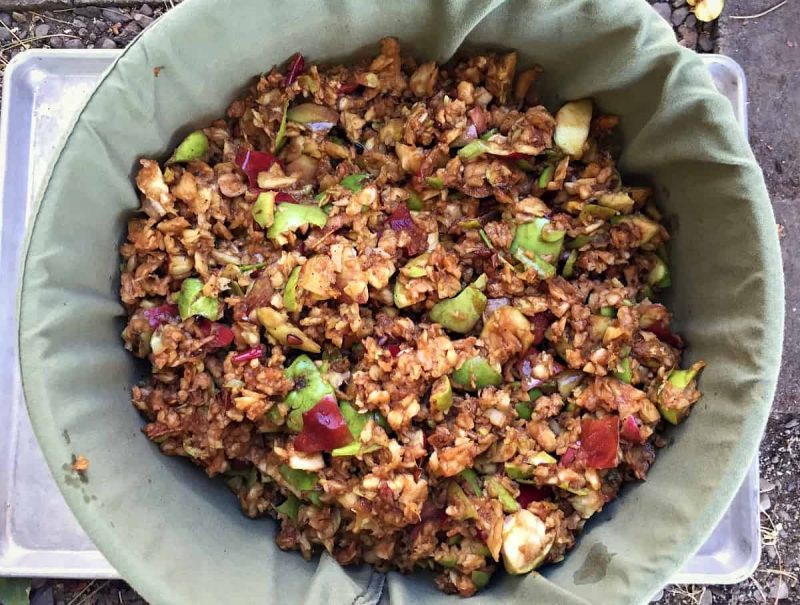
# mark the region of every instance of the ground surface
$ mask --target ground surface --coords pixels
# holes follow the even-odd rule
[[[752,578],[734,586],[670,586],[659,596],[658,605],[711,604],[749,605],[761,603],[800,604],[800,590],[796,585],[800,570],[800,437],[800,311],[800,263],[793,253],[800,249],[800,39],[800,0],[729,0],[719,24],[698,24],[684,0],[649,1],[673,27],[682,45],[703,52],[717,51],[735,58],[745,70],[749,83],[751,144],[766,177],[780,231],[786,284],[786,336],[780,382],[773,410],[760,455],[762,478],[762,533],[764,548],[761,564]],[[28,48],[122,48],[140,32],[179,0],[142,4],[129,0],[0,0],[0,68],[19,52]],[[143,605],[143,601],[124,582],[34,580],[31,593],[31,605]],[[758,18],[736,18],[758,14],[775,9]]]

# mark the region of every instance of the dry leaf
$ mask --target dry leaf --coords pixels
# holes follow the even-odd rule
[[[80,455],[73,461],[72,466],[73,470],[77,472],[85,472],[89,467],[89,461],[84,456]]]

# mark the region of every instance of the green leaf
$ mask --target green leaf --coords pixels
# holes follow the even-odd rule
[[[458,155],[461,159],[468,160],[478,157],[486,152],[487,148],[486,144],[482,139],[477,139],[472,141],[458,151]]]
[[[483,497],[483,491],[480,484],[480,481],[475,471],[468,468],[463,470],[460,474],[470,488],[474,495],[479,497]]]
[[[248,264],[240,265],[238,269],[242,272],[247,272],[266,267],[268,263],[264,262],[262,263]]]
[[[344,177],[340,183],[340,185],[347,189],[351,191],[356,192],[360,191],[363,187],[360,183],[371,176],[365,172],[360,174],[354,174]]]
[[[0,578],[0,602],[3,605],[28,605],[31,586],[31,579],[11,578],[6,579]]]
[[[278,132],[277,132],[275,141],[274,152],[277,153],[281,150],[285,142],[285,136],[287,119],[288,107],[288,101],[284,104],[284,108],[282,117]]]
[[[443,179],[439,177],[434,176],[425,178],[426,184],[431,187],[437,189],[443,189],[445,185]]]
[[[318,475],[316,472],[293,469],[285,464],[281,464],[279,468],[280,473],[283,477],[291,486],[300,491],[310,491],[314,489],[318,482]]]
[[[544,189],[551,181],[554,174],[555,168],[553,165],[547,165],[543,171],[540,175],[537,183],[538,187]]]
[[[414,193],[410,193],[409,198],[407,201],[407,206],[409,210],[414,211],[420,211],[424,209],[424,202]]]
[[[280,505],[276,507],[276,511],[285,515],[291,519],[296,524],[298,520],[300,502],[295,495],[290,494],[286,500]]]
[[[519,403],[515,405],[515,409],[519,417],[527,421],[530,421],[532,417],[532,411],[530,406],[524,403]]]

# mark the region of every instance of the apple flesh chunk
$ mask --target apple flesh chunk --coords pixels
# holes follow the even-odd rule
[[[563,151],[575,159],[581,159],[588,138],[592,114],[592,100],[585,99],[567,103],[556,113],[556,125],[554,139],[557,146]]]
[[[537,567],[544,561],[552,546],[554,539],[554,534],[548,533],[545,523],[537,516],[526,509],[521,509],[516,512],[505,517],[502,534],[502,550],[505,569],[510,574],[522,574],[530,572]]]

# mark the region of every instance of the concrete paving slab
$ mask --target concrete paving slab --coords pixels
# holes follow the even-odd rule
[[[738,0],[730,2],[719,24],[718,51],[731,57],[741,64],[748,78],[751,144],[764,174],[772,198],[777,220],[784,234],[781,241],[786,282],[786,333],[781,377],[775,403],[776,412],[800,413],[797,393],[800,385],[800,261],[797,257],[800,243],[800,3],[792,0],[760,17],[743,19],[737,17],[760,14],[777,5],[777,0]]]

